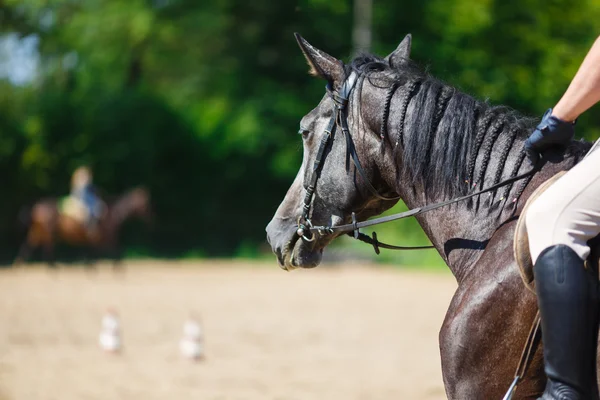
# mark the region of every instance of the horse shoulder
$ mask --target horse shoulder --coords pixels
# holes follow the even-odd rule
[[[440,332],[440,347],[445,385],[449,399],[482,398],[502,398],[511,383],[532,322],[536,314],[535,297],[523,286],[512,252],[512,235],[514,231],[514,224],[508,224],[493,235],[486,249],[469,274],[460,283],[450,305]],[[542,366],[541,348],[537,348],[527,379],[518,387],[521,393],[542,393],[544,384]]]

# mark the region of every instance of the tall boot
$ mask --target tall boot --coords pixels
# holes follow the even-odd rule
[[[584,268],[584,263],[572,249],[565,245],[556,245],[546,249],[541,253],[534,266],[535,283],[541,318],[545,371],[548,378],[546,388],[540,400],[585,400],[591,398],[595,381],[596,340],[598,300],[598,280]]]

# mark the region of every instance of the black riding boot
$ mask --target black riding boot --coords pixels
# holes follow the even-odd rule
[[[598,280],[584,268],[584,263],[572,249],[565,245],[555,245],[544,250],[535,263],[534,270],[536,289],[541,318],[545,371],[548,378],[546,388],[540,400],[585,400],[591,398],[595,381],[596,340],[598,300],[597,288]]]

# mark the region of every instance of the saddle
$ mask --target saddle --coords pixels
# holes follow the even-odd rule
[[[554,183],[568,171],[561,171],[546,181],[536,189],[527,201],[518,219],[514,235],[513,248],[515,258],[517,262],[520,274],[524,284],[529,290],[535,294],[535,290],[533,268],[533,264],[529,249],[529,244],[525,217],[529,206],[545,191]],[[591,251],[585,264],[586,268],[592,268],[597,271],[600,260],[600,243],[598,237],[589,242]]]
[[[79,199],[73,196],[68,195],[60,200],[59,205],[59,212],[64,215],[69,217],[80,223],[85,223],[89,219],[90,215],[90,211],[83,202]]]

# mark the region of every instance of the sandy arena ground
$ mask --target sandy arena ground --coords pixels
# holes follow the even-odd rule
[[[95,273],[76,268],[52,271],[39,267],[0,271],[0,400],[74,400],[97,399],[151,400],[155,399],[246,400],[380,400],[400,399],[433,400],[445,398],[440,369],[437,336],[446,309],[456,285],[450,273],[404,271],[378,266],[320,267],[314,270],[285,273],[273,263],[264,264],[235,262],[178,263],[152,261],[129,263],[125,273],[113,274],[108,265],[100,265]],[[195,363],[180,356],[179,345],[184,321],[192,311],[201,315],[205,332],[207,355],[204,361]],[[122,318],[124,350],[120,356],[103,353],[97,345],[101,317],[108,306],[114,306]]]

